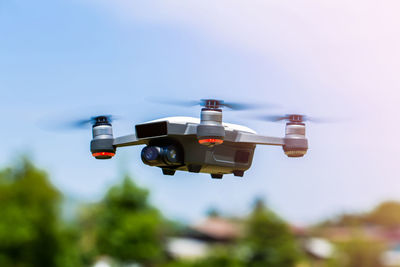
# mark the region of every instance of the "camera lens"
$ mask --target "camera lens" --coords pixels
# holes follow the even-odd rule
[[[149,162],[157,160],[159,158],[160,152],[159,148],[154,147],[150,146],[146,146],[142,151],[142,156],[144,159],[145,160]]]
[[[166,161],[173,164],[179,162],[179,158],[177,149],[173,146],[169,146],[166,150],[165,157],[166,155]]]
[[[152,166],[173,166],[182,164],[182,152],[177,147],[173,145],[167,146],[147,146],[143,149],[141,153],[142,161],[146,164]]]

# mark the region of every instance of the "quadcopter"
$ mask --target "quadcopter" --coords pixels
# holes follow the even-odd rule
[[[169,117],[155,120],[135,125],[135,134],[118,137],[113,136],[112,122],[113,116],[105,115],[93,117],[89,120],[80,121],[79,124],[91,123],[93,138],[90,144],[90,149],[94,158],[103,160],[110,159],[115,156],[117,148],[130,146],[145,145],[141,152],[141,158],[144,164],[161,168],[164,175],[174,175],[176,171],[185,171],[193,173],[209,173],[213,179],[220,179],[226,174],[242,177],[251,166],[256,145],[264,145],[281,146],[288,157],[303,157],[308,149],[308,141],[305,135],[305,121],[309,119],[305,115],[291,114],[283,116],[270,116],[263,118],[270,121],[286,121],[285,137],[274,137],[259,135],[250,128],[236,124],[226,123],[222,120],[223,108],[240,109],[240,105],[213,99],[205,99],[195,103],[202,106],[200,118],[184,117]]]

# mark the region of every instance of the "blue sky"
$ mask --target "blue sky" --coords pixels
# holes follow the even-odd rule
[[[342,211],[367,209],[384,199],[399,199],[400,189],[397,171],[399,145],[395,134],[400,131],[395,113],[399,99],[399,19],[395,11],[399,6],[396,1],[329,1],[322,3],[310,0],[288,1],[205,1],[158,1],[92,0],[24,1],[10,0],[0,2],[0,108],[3,112],[1,138],[3,142],[0,164],[5,166],[24,153],[31,155],[37,164],[49,171],[52,181],[68,196],[85,200],[99,199],[109,185],[116,183],[123,172],[130,172],[139,184],[152,190],[152,199],[168,216],[191,221],[201,218],[209,207],[214,206],[229,214],[246,214],[255,197],[264,197],[271,206],[284,217],[296,223],[308,223]],[[140,147],[119,149],[116,159],[109,161],[95,161],[89,154],[90,131],[56,132],[46,131],[39,125],[41,120],[70,116],[74,118],[102,111],[124,115],[126,120],[114,124],[114,135],[129,134],[136,123],[165,116],[184,115],[197,117],[200,110],[152,104],[144,99],[155,96],[192,100],[208,97],[222,98],[228,100],[280,104],[280,109],[258,111],[264,114],[280,112],[301,112],[315,116],[345,118],[344,122],[334,124],[308,125],[310,151],[304,159],[287,159],[278,147],[257,147],[253,166],[241,180],[227,175],[222,181],[211,180],[209,176],[180,173],[173,177],[162,176],[159,169],[146,166],[140,160]],[[243,124],[267,135],[283,135],[285,125],[260,122],[248,119],[257,112],[240,113],[227,111],[223,114],[226,121]]]

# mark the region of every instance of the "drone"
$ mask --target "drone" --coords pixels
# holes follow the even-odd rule
[[[220,179],[226,174],[232,174],[239,177],[243,177],[245,172],[251,167],[256,146],[261,145],[281,146],[285,154],[290,158],[303,157],[308,151],[308,141],[305,135],[305,123],[308,119],[305,115],[289,114],[282,116],[269,116],[262,118],[269,121],[286,121],[285,137],[274,137],[259,135],[250,128],[240,125],[222,122],[223,108],[235,109],[240,110],[243,106],[214,99],[204,99],[195,103],[202,106],[200,119],[191,117],[169,117],[155,120],[135,125],[135,133],[119,137],[114,137],[112,125],[113,116],[109,115],[96,116],[79,122],[80,126],[91,122],[93,138],[90,144],[90,149],[94,158],[102,160],[110,159],[114,157],[118,148],[139,145],[145,145],[141,152],[141,158],[144,164],[161,168],[163,175],[174,175],[176,171],[185,171],[193,173],[208,173],[215,179]]]

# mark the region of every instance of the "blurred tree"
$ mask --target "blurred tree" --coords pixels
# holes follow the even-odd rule
[[[218,209],[214,207],[212,207],[208,209],[206,213],[207,217],[220,217],[221,215]]]
[[[355,233],[351,239],[347,241],[337,244],[337,252],[335,256],[329,263],[328,267],[360,267],[358,266],[367,267],[383,267],[381,259],[382,254],[385,248],[384,244],[375,240],[369,239],[359,233]]]
[[[214,247],[207,257],[202,259],[192,260],[180,260],[170,262],[162,267],[242,267],[247,266],[243,262],[238,256],[235,252],[233,248],[230,248],[226,246],[221,246],[219,247]]]
[[[121,185],[114,186],[108,192],[105,197],[99,204],[93,205],[85,211],[81,221],[83,226],[84,234],[82,242],[84,243],[83,247],[87,252],[91,252],[93,257],[97,254],[110,256],[115,259],[123,263],[140,263],[146,266],[151,266],[163,259],[163,234],[164,226],[163,219],[158,210],[150,206],[148,202],[148,191],[136,186],[129,177],[125,177]]]
[[[367,217],[367,222],[380,225],[386,227],[399,227],[400,225],[400,202],[389,201],[388,202],[384,202],[375,208]]]
[[[77,250],[72,243],[75,239],[74,230],[66,230],[62,225],[59,214],[61,195],[49,182],[45,172],[34,167],[30,161],[24,158],[20,163],[4,170],[0,171],[0,208],[1,212],[0,221],[0,266],[19,266],[23,267],[36,266],[79,266],[79,259]]]
[[[220,266],[239,267],[246,266],[234,251],[233,249],[225,248],[217,248],[204,259],[194,263],[193,267],[222,267]]]
[[[284,266],[287,267],[295,266],[299,259],[300,253],[293,236],[290,232],[289,227],[280,218],[267,208],[265,206],[262,200],[258,200],[253,211],[249,216],[246,227],[247,229],[245,239],[245,243],[249,250],[246,266],[255,267],[261,266],[278,267]]]
[[[336,227],[355,227],[362,226],[366,221],[366,215],[364,214],[360,214],[342,213],[344,214],[339,215],[335,218],[324,221],[316,225],[315,228]]]
[[[340,215],[335,218],[325,221],[321,223],[316,226],[321,228],[333,226],[346,227],[358,227],[365,226],[370,224],[377,225],[390,228],[393,227],[400,227],[400,202],[391,201],[387,201],[382,203],[375,208],[371,211],[366,213],[345,213]]]

